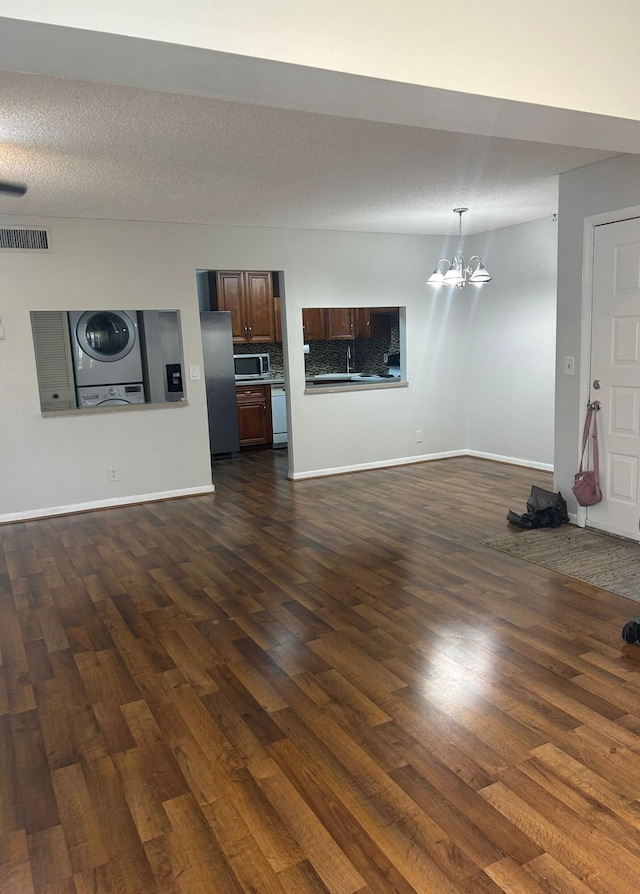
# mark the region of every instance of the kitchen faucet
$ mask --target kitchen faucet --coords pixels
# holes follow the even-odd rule
[[[352,371],[351,368],[351,348],[350,344],[347,345],[346,360],[346,372],[349,373]]]

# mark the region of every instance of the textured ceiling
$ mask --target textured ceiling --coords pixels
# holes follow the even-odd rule
[[[470,209],[464,220],[465,233],[473,233],[541,218],[557,211],[557,174],[612,156],[611,151],[465,134],[174,93],[0,71],[0,179],[27,183],[29,192],[22,199],[0,195],[0,214],[188,222],[238,226],[311,228],[415,234],[444,234],[458,231],[453,208],[463,204]]]

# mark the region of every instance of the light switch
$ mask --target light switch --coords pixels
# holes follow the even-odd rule
[[[565,375],[573,376],[575,371],[575,357],[565,356],[564,361],[563,371]]]
[[[199,365],[189,365],[189,379],[195,381],[200,380],[200,369]]]

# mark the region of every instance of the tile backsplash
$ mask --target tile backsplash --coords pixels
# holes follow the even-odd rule
[[[309,343],[310,352],[305,357],[305,369],[307,375],[316,375],[324,373],[346,371],[347,365],[347,346],[351,347],[351,358],[350,367],[351,371],[372,374],[386,373],[387,369],[384,363],[384,353],[389,351],[389,341],[385,339],[356,339],[352,341],[341,340],[337,341],[313,341]]]
[[[268,353],[270,356],[271,372],[274,377],[279,378],[283,377],[284,373],[283,352],[283,347],[281,342],[274,343],[244,344],[234,344],[233,348],[234,354]]]

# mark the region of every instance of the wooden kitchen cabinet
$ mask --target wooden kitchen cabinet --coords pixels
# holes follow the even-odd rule
[[[399,308],[387,307],[363,308],[359,307],[354,310],[355,324],[355,338],[391,338],[391,315],[398,312]]]
[[[236,398],[238,413],[239,439],[240,447],[263,446],[271,445],[273,441],[271,403],[271,385],[252,385],[248,384],[244,386],[236,386]]]
[[[274,309],[275,331],[275,342],[282,342],[282,330],[281,307],[280,297],[274,295]]]
[[[327,320],[327,340],[354,339],[354,312],[352,308],[331,308],[327,310],[326,318]]]
[[[392,314],[398,313],[399,307],[378,307],[374,308],[370,308],[370,338],[390,339],[392,332]]]
[[[229,311],[231,315],[233,343],[272,343],[276,341],[273,278],[272,272],[248,271],[215,271],[214,291],[217,310]]]
[[[359,307],[354,309],[355,338],[371,338],[371,313],[370,308]]]
[[[375,307],[333,308],[303,308],[303,328],[304,342],[324,340],[348,340],[356,338],[390,338],[392,314],[398,313],[399,307]]]
[[[326,329],[326,310],[323,308],[304,308],[302,312],[303,314],[303,333],[304,343],[311,341],[326,340],[327,336]]]

